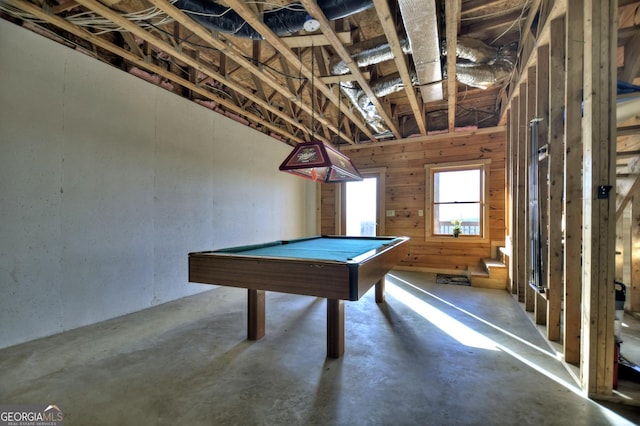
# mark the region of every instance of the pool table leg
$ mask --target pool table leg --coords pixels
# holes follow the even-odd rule
[[[385,277],[382,277],[375,285],[375,299],[376,303],[381,303],[385,302]]]
[[[248,321],[247,336],[248,340],[258,340],[265,336],[265,290],[256,290],[248,289]]]
[[[344,353],[344,305],[342,300],[336,299],[327,299],[327,357],[332,358],[340,358]]]

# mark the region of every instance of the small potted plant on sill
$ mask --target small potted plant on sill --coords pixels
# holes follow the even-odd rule
[[[458,238],[459,234],[461,233],[461,229],[462,221],[463,220],[457,219],[451,221],[452,225],[453,225],[452,230],[453,236],[456,238]]]

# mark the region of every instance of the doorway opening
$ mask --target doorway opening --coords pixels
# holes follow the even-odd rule
[[[346,235],[351,236],[377,236],[378,188],[378,177],[366,177],[361,181],[346,183]]]

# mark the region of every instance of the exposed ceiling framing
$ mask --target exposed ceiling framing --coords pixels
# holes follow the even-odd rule
[[[514,73],[501,81],[489,84],[475,84],[474,65],[490,66],[461,57],[461,50],[479,48],[460,44],[470,36],[495,54],[510,43],[521,53],[523,35],[535,32],[536,17],[550,2],[542,0],[410,0],[412,7],[428,6],[436,10],[437,26],[432,33],[441,49],[440,63],[443,77],[441,81],[421,83],[417,78],[411,48],[422,42],[413,29],[405,27],[401,9],[395,0],[313,0],[257,2],[242,0],[102,0],[0,0],[0,16],[164,88],[290,144],[316,139],[336,145],[355,145],[467,129],[486,128],[499,125],[504,102],[509,95],[508,83],[517,80],[518,57],[514,56]],[[252,38],[237,36],[204,24],[187,8],[195,5],[223,7],[222,20],[233,14],[235,21],[254,29],[258,35]],[[287,15],[301,13],[317,21],[318,29],[282,31],[265,18],[270,13]],[[420,86],[441,85],[442,99],[423,101]],[[326,11],[337,5],[348,11],[337,16]],[[461,78],[460,62],[466,62],[467,80]],[[630,56],[628,61],[636,72],[640,62]],[[638,38],[636,31],[624,37],[631,43]],[[337,62],[343,69],[335,73]],[[364,63],[357,55],[366,55]]]

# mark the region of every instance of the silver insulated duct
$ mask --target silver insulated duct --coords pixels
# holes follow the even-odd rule
[[[400,40],[403,53],[412,55],[416,72],[412,74],[412,84],[420,86],[423,103],[429,102],[443,99],[442,74],[441,57],[446,54],[444,47],[441,52],[438,32],[435,0],[398,0],[407,35]],[[458,59],[456,66],[457,80],[467,85],[484,89],[505,82],[514,68],[517,45],[502,46],[498,48],[487,45],[479,40],[466,37],[460,37],[457,44],[456,55]],[[340,83],[340,88],[374,131],[377,137],[385,137],[391,134],[382,118],[369,98],[355,82],[347,81]],[[385,35],[347,47],[351,58],[360,68],[395,59]],[[371,89],[378,98],[404,89],[401,78],[396,74],[371,83]],[[343,75],[351,72],[345,62],[340,58],[336,58],[330,62],[330,70],[333,75]]]
[[[418,83],[419,83],[423,102],[429,102],[443,99],[442,77],[441,60],[441,55],[439,47],[439,41],[436,5],[434,0],[399,0],[398,2],[406,33],[409,40]]]
[[[347,50],[350,56],[356,63],[358,67],[362,67],[371,65],[394,59],[394,57],[385,35],[382,36],[376,37],[363,42],[354,44],[348,47]],[[350,71],[344,60],[338,57],[331,61],[330,66],[331,73],[335,75],[341,75],[349,73]],[[411,52],[410,46],[407,38],[399,40],[403,52],[407,54]]]
[[[456,49],[456,56],[460,59],[456,64],[456,77],[458,81],[469,86],[486,89],[495,85],[503,83],[507,80],[513,69],[516,60],[517,48],[516,44],[507,45],[497,48],[484,44],[482,41],[465,37],[459,37]],[[446,54],[446,49],[443,48],[443,54]]]
[[[377,137],[382,137],[391,136],[390,132],[386,126],[384,121],[377,111],[370,99],[358,85],[352,82],[344,82],[340,84],[341,91],[351,100],[351,102],[363,117],[367,123],[374,131]],[[404,85],[398,72],[375,81],[371,83],[371,88],[376,97],[383,97],[404,89]],[[412,83],[417,84],[416,74],[412,74]]]
[[[341,91],[349,98],[351,102],[375,133],[375,137],[384,137],[392,135],[387,126],[370,99],[356,83],[350,81],[340,83]],[[381,36],[363,42],[352,45],[347,48],[350,56],[359,67],[363,67],[391,60],[394,56],[385,36]],[[371,83],[371,89],[378,98],[403,89],[402,82],[398,74]],[[335,75],[344,75],[350,71],[345,61],[340,58],[336,58],[330,62],[331,73]],[[411,52],[407,38],[399,40],[404,53]]]

